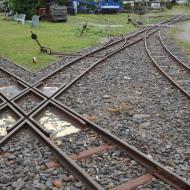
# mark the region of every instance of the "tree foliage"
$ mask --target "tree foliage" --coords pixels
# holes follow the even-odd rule
[[[37,8],[38,7],[44,5],[45,5],[46,0],[45,2],[45,0],[6,0],[7,4],[8,3],[10,7],[14,12],[26,14],[27,18],[31,18],[32,16],[32,15],[36,14]]]
[[[32,16],[32,15],[36,14],[37,8],[40,6],[45,6],[49,3],[55,3],[61,5],[66,5],[71,1],[69,0],[5,0],[5,4],[9,4],[10,8],[15,12],[13,13],[21,13],[26,14],[27,18],[31,18]]]

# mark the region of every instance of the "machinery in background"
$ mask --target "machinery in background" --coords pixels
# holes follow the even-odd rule
[[[65,21],[63,22],[67,21],[67,15],[68,15],[67,11],[67,7],[65,6],[59,5],[55,3],[47,3],[46,6],[42,6],[38,8],[37,12],[41,19],[45,19],[51,21]]]
[[[49,16],[49,20],[54,21],[67,21],[67,7],[65,6],[58,6],[52,5],[50,6],[49,7],[49,13],[48,18]]]
[[[114,13],[119,12],[122,6],[121,5],[121,1],[119,0],[102,0],[98,1],[94,0],[91,1],[87,0],[72,0],[72,3],[75,14],[79,12],[86,13],[92,13],[90,12],[99,13]]]
[[[51,21],[66,21],[67,19],[67,11],[69,14],[86,13],[114,13],[119,12],[122,6],[121,0],[66,0],[60,5],[54,0],[47,0],[47,3],[43,4],[46,6],[42,6],[38,8],[38,14],[40,17],[41,18],[47,19]]]

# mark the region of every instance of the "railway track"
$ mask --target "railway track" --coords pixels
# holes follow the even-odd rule
[[[9,133],[3,138],[1,139],[0,144],[2,155],[6,154],[6,146],[16,135],[20,134],[25,136],[29,133],[23,130],[27,129],[34,134],[35,134],[37,138],[44,142],[58,158],[60,164],[68,170],[89,189],[129,189],[135,188],[143,184],[151,181],[155,178],[160,179],[177,189],[189,189],[190,185],[180,177],[168,170],[158,163],[152,160],[122,140],[111,134],[73,111],[65,106],[58,103],[52,97],[56,95],[55,91],[49,95],[49,94],[41,92],[38,88],[38,84],[45,81],[49,76],[39,81],[35,84],[31,86],[25,82],[19,79],[1,68],[1,72],[4,73],[5,77],[11,79],[11,84],[15,89],[16,93],[9,95],[8,89],[6,88],[1,89],[1,97],[0,120],[4,119],[7,112],[12,122],[8,130]],[[118,168],[117,172],[120,175],[126,176],[125,170],[129,169],[131,175],[122,182],[116,178],[113,183],[107,182],[106,184],[102,176],[101,165],[97,166],[97,171],[93,172],[94,171],[89,172],[92,167],[87,163],[97,163],[104,160],[109,161],[108,166],[126,163],[126,165],[123,171],[122,168]],[[126,47],[143,40],[143,37],[136,39],[128,44],[124,43],[117,49],[108,54],[101,59],[71,80],[67,84],[68,87],[74,82],[79,79],[92,68],[108,57]],[[65,85],[60,85],[56,92],[60,92],[65,89]],[[135,174],[134,168],[140,168],[140,172]],[[84,140],[82,144],[77,144],[79,138]],[[6,81],[5,80],[2,86],[6,85]],[[82,189],[82,184],[78,189]],[[50,135],[49,139],[46,135]]]
[[[50,87],[53,89],[52,87],[55,87],[53,93],[59,88],[67,87],[71,83],[78,77],[79,78],[92,69],[97,65],[103,62],[106,62],[106,59],[126,47],[126,46],[139,41],[139,40],[143,40],[142,39],[146,30],[146,28],[138,33],[133,35],[126,38],[124,37],[121,39],[108,45],[103,47],[103,49],[99,49],[91,52],[87,55],[85,55],[76,59],[75,61],[70,63],[66,65],[62,68],[57,70],[57,71],[42,79],[35,84],[36,88],[37,88],[43,92]]]
[[[190,98],[190,89],[189,85],[190,69],[186,64],[181,61],[174,55],[170,51],[166,46],[163,41],[163,38],[161,34],[161,30],[149,36],[148,31],[145,38],[145,44],[146,50],[152,62],[161,73],[175,86],[183,93],[189,98]]]

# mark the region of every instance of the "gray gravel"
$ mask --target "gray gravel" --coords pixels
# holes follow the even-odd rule
[[[17,105],[26,113],[30,112],[33,109],[40,104],[43,100],[42,98],[38,96],[34,93],[33,92],[29,92],[25,97],[23,97],[20,99],[16,101]]]
[[[122,152],[116,148],[114,148],[105,153],[99,153],[95,155],[93,155],[90,159],[79,161],[77,161],[78,164],[88,172],[90,176],[92,176],[98,183],[102,185],[104,189],[110,189],[116,186],[129,181],[137,177],[146,173],[146,169],[143,168],[143,167],[133,160],[128,159],[124,152]]]
[[[182,176],[188,180],[190,179],[190,156],[189,147],[190,133],[189,125],[190,123],[189,114],[190,101],[171,85],[167,80],[162,77],[152,65],[143,47],[144,43],[139,43],[131,48],[127,49],[116,55],[97,67],[58,98],[59,101],[73,108],[82,114],[90,115],[91,119],[102,127],[109,130],[116,135],[127,140],[131,144],[135,146],[149,156],[163,164],[173,171]],[[120,178],[113,178],[115,176],[105,177],[102,163],[104,167],[106,161],[110,161],[113,166],[117,165],[115,161],[113,163],[111,158],[116,151],[103,154],[103,156],[97,155],[93,156],[92,160],[78,162],[88,171],[92,167],[92,174],[96,180],[106,188],[120,184]],[[37,141],[32,137],[21,134],[21,139],[14,140],[9,143],[13,149],[13,154],[23,155],[17,159],[28,157],[22,150],[15,151],[15,146],[23,144],[23,151],[29,151],[32,145],[32,150],[41,147]],[[10,166],[1,168],[6,175],[3,180],[7,180],[5,188],[10,190],[13,182],[23,184],[23,171],[21,176],[22,180],[16,175],[10,174],[16,170],[12,170]],[[11,72],[16,73],[25,80],[31,83],[38,79],[37,74],[30,74],[10,64]],[[171,188],[159,181],[152,182],[152,183],[138,188],[145,189],[169,189]],[[52,154],[46,147],[44,153],[39,153],[47,159],[52,158]],[[29,180],[31,184],[29,188],[33,186],[35,182],[43,184],[41,180],[34,176]],[[96,163],[101,165],[97,167],[100,171],[100,177],[97,179],[94,166]],[[78,146],[83,140],[74,134],[71,141],[77,140]],[[143,170],[139,167],[130,174],[140,175]],[[122,166],[122,155],[121,158],[114,157],[118,162],[119,171]],[[8,63],[1,59],[0,66],[5,67]],[[61,177],[65,171],[56,171],[56,175]],[[42,72],[39,76],[47,75],[51,71],[47,69],[47,72]],[[69,137],[65,142],[66,147],[70,148]],[[75,145],[71,147],[71,153],[77,152]],[[108,175],[111,174],[112,167],[108,167]],[[39,177],[38,169],[32,167],[35,171]],[[3,158],[2,163],[7,162],[7,158]],[[82,186],[78,183],[73,186]],[[44,157],[42,164],[44,166]],[[17,165],[17,162],[12,164]],[[43,147],[40,151],[45,149]],[[53,70],[54,66],[50,69]],[[73,185],[69,184],[69,187]]]
[[[152,65],[144,49],[144,43],[139,43],[131,48],[123,51],[123,53],[118,54],[113,57],[108,59],[107,62],[99,66],[83,78],[58,98],[59,101],[73,108],[82,114],[88,114],[97,118],[97,123],[104,128],[108,129],[113,133],[122,138],[126,138],[129,143],[135,146],[146,154],[152,157],[186,179],[190,179],[189,145],[190,135],[190,130],[188,126],[190,125],[190,120],[189,116],[190,112],[190,101],[184,96],[165,79],[158,72]]]
[[[69,135],[64,137],[56,138],[56,143],[58,146],[60,148],[69,155],[76,154],[76,155],[81,152],[89,149],[103,145],[106,141],[102,139],[100,135],[98,135],[94,132],[92,130],[84,129],[78,133]]]
[[[14,137],[12,137],[10,141],[5,145],[1,148],[8,153],[10,153],[6,156],[0,156],[0,189],[5,190],[16,190],[22,189],[43,190],[59,190],[57,189],[72,190],[85,189],[82,183],[75,180],[71,177],[69,181],[68,178],[70,175],[63,167],[57,168],[50,168],[52,169],[47,168],[45,164],[48,162],[56,159],[54,155],[47,146],[43,144],[28,130],[23,130],[18,134]],[[59,188],[54,185],[54,180],[60,180],[63,185]]]
[[[143,185],[139,186],[136,190],[151,190],[149,189],[154,190],[159,190],[157,189],[162,190],[174,190],[174,188],[172,188],[172,187],[157,179],[155,179]]]

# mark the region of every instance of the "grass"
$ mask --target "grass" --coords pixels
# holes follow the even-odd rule
[[[69,16],[68,22],[64,23],[57,23],[41,22],[40,27],[38,28],[30,28],[29,24],[22,25],[12,21],[6,21],[2,20],[2,16],[0,17],[1,21],[0,34],[0,40],[1,44],[0,49],[0,56],[5,57],[11,61],[33,71],[38,70],[57,60],[57,57],[43,54],[40,53],[35,41],[30,38],[30,30],[37,34],[40,41],[43,46],[50,47],[53,51],[64,52],[66,53],[71,52],[75,52],[88,47],[95,45],[103,39],[107,37],[110,32],[108,28],[105,24],[106,21],[103,19],[107,16],[102,15],[98,16],[94,15],[78,15],[76,16]],[[125,27],[113,28],[111,31],[111,35],[117,35],[130,32],[136,29],[131,25],[126,25],[127,15],[125,15],[125,20],[123,14],[122,17],[125,21]],[[81,28],[86,19],[89,23],[89,26],[87,32],[86,31],[82,37],[80,37]],[[38,62],[35,64],[32,63],[32,57],[37,57]],[[93,23],[102,24],[102,26],[94,26],[90,24]],[[116,17],[115,20],[119,20],[120,16],[118,14],[112,17]],[[117,24],[117,21],[113,22],[109,24]]]
[[[3,15],[0,15],[0,44],[1,42],[0,51],[0,56],[4,57],[13,62],[33,71],[36,71],[59,59],[57,57],[44,54],[41,54],[35,42],[30,37],[30,30],[37,34],[40,41],[43,46],[50,47],[54,51],[69,53],[80,51],[80,50],[94,45],[106,38],[109,34],[114,35],[126,34],[135,30],[136,28],[132,25],[127,23],[127,13],[120,13],[122,14],[104,15],[84,15],[68,16],[68,22],[64,23],[57,23],[41,22],[39,28],[30,28],[29,24],[22,25],[12,21],[7,21],[3,20]],[[180,14],[188,12],[186,7],[178,7],[171,10],[159,13],[152,13],[142,17],[142,21],[146,24],[156,23],[166,19],[174,15],[178,10],[178,13],[181,12]],[[88,29],[81,38],[80,36],[81,26],[88,20]],[[134,14],[130,16],[134,19],[139,20],[139,16]],[[37,63],[32,63],[32,57],[37,57]],[[111,27],[106,24],[110,23]]]

